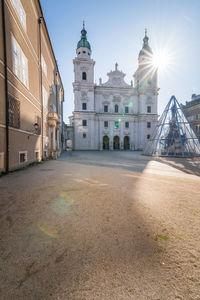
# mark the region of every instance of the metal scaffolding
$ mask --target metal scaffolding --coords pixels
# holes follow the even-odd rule
[[[165,109],[156,127],[150,140],[147,144],[144,151],[144,155],[161,156],[173,156],[189,157],[200,156],[200,144],[190,124],[177,100],[174,95],[172,96]]]

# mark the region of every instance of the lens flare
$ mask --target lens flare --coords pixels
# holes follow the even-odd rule
[[[53,210],[61,215],[65,215],[70,213],[71,209],[72,206],[75,200],[69,196],[69,195],[63,192],[61,192],[58,197],[54,200],[53,205]]]
[[[152,66],[157,69],[162,70],[163,70],[167,69],[170,64],[170,54],[166,51],[162,50],[164,51],[159,51],[152,56]]]
[[[42,224],[38,224],[39,229],[45,234],[49,236],[50,237],[55,238],[58,236],[56,235],[58,234],[54,233],[48,229],[47,230],[47,226],[45,226]]]

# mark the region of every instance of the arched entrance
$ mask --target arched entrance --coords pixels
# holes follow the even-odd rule
[[[129,150],[130,148],[130,140],[129,136],[124,136],[124,150]]]
[[[119,150],[120,148],[120,143],[119,136],[114,136],[113,141],[113,149],[115,150]]]
[[[109,137],[108,136],[104,136],[103,139],[103,150],[109,150]]]

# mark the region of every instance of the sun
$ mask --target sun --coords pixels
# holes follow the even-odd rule
[[[153,68],[160,70],[163,70],[161,71],[168,69],[170,65],[171,61],[170,60],[170,54],[166,51],[157,51],[157,53],[156,51],[152,57],[152,64]]]

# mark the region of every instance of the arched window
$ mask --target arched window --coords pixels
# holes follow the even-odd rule
[[[82,72],[82,80],[87,80],[87,76],[86,72]]]
[[[119,113],[118,112],[119,109],[117,103],[115,106],[115,113]]]

